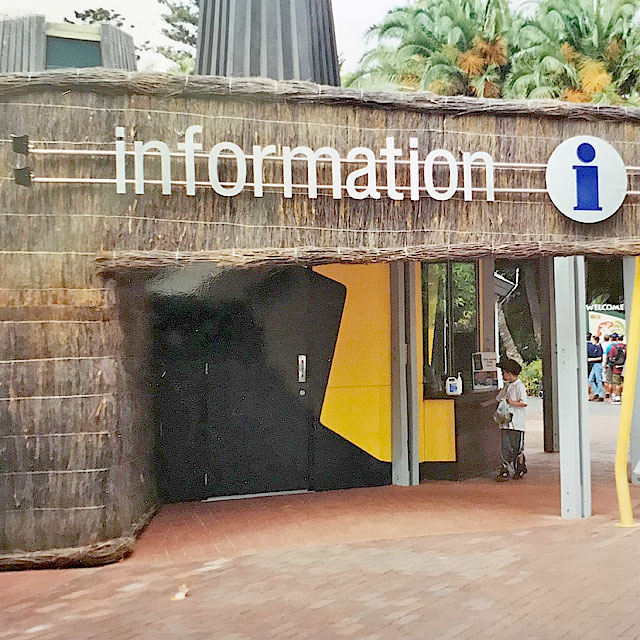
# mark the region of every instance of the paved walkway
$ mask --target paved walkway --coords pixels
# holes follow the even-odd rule
[[[164,507],[142,536],[134,555],[124,562],[104,568],[0,574],[0,639],[211,638],[230,640],[281,638],[482,638],[503,635],[520,638],[640,638],[640,573],[637,562],[640,529],[619,529],[612,468],[619,407],[591,405],[594,517],[576,522],[559,519],[558,455],[541,453],[541,422],[534,406],[530,413],[532,431],[526,436],[531,471],[523,481],[497,485],[489,477],[456,483],[429,483],[410,488],[392,487]],[[184,600],[170,600],[184,583],[190,592]],[[638,487],[631,488],[635,504],[640,502]]]

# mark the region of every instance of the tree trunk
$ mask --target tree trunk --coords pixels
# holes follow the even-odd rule
[[[540,353],[542,343],[541,318],[540,300],[538,286],[538,275],[537,264],[533,260],[523,261],[522,269],[526,295],[530,312],[536,344]]]
[[[522,366],[524,366],[524,361],[517,348],[507,324],[502,304],[498,304],[498,324],[500,337],[504,346],[507,357],[516,361]]]

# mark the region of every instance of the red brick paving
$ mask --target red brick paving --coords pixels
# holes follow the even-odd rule
[[[542,453],[542,422],[537,403],[529,418],[531,428],[527,435],[526,447],[530,472],[524,481],[496,485],[491,478],[479,478],[462,482],[429,482],[416,487],[384,487],[204,503],[186,503],[164,506],[138,541],[132,560],[156,561],[179,557],[225,557],[249,554],[272,549],[297,548],[372,540],[466,532],[504,530],[548,525],[557,522],[560,511],[560,493],[558,475],[558,455]],[[614,516],[617,508],[613,479],[613,458],[619,408],[599,405],[592,421],[592,491],[593,513]]]
[[[502,634],[520,638],[640,638],[640,575],[636,562],[640,539],[639,529],[618,529],[612,461],[615,448],[616,409],[607,407],[592,410],[592,463],[594,518],[578,521],[560,520],[557,455],[540,453],[541,432],[533,414],[527,444],[530,472],[524,481],[496,485],[489,477],[456,483],[431,483],[409,488],[393,487],[165,506],[143,534],[131,559],[119,564],[96,569],[0,574],[0,639],[35,638],[212,638],[230,640],[273,638],[480,638]],[[187,583],[191,594],[183,601],[170,601],[181,583]],[[635,503],[640,499],[638,487],[631,487]]]

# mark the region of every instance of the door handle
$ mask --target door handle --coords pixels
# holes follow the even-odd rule
[[[307,373],[307,356],[304,354],[300,354],[298,357],[298,383],[306,383]]]

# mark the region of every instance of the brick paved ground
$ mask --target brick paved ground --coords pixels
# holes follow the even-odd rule
[[[536,638],[640,638],[640,576],[637,559],[640,543],[640,529],[620,529],[613,526],[617,517],[612,473],[617,407],[592,407],[592,451],[595,517],[579,521],[560,520],[556,455],[540,454],[541,433],[532,414],[533,431],[527,438],[532,470],[524,482],[496,485],[487,478],[461,483],[431,483],[413,488],[387,488],[178,506],[163,510],[149,528],[131,559],[116,565],[95,569],[0,574],[0,639],[209,638],[232,640],[279,638],[454,638],[458,639],[508,636],[525,640]],[[181,601],[170,601],[181,584],[188,584],[189,596]],[[640,493],[633,487],[634,502],[640,501]]]

